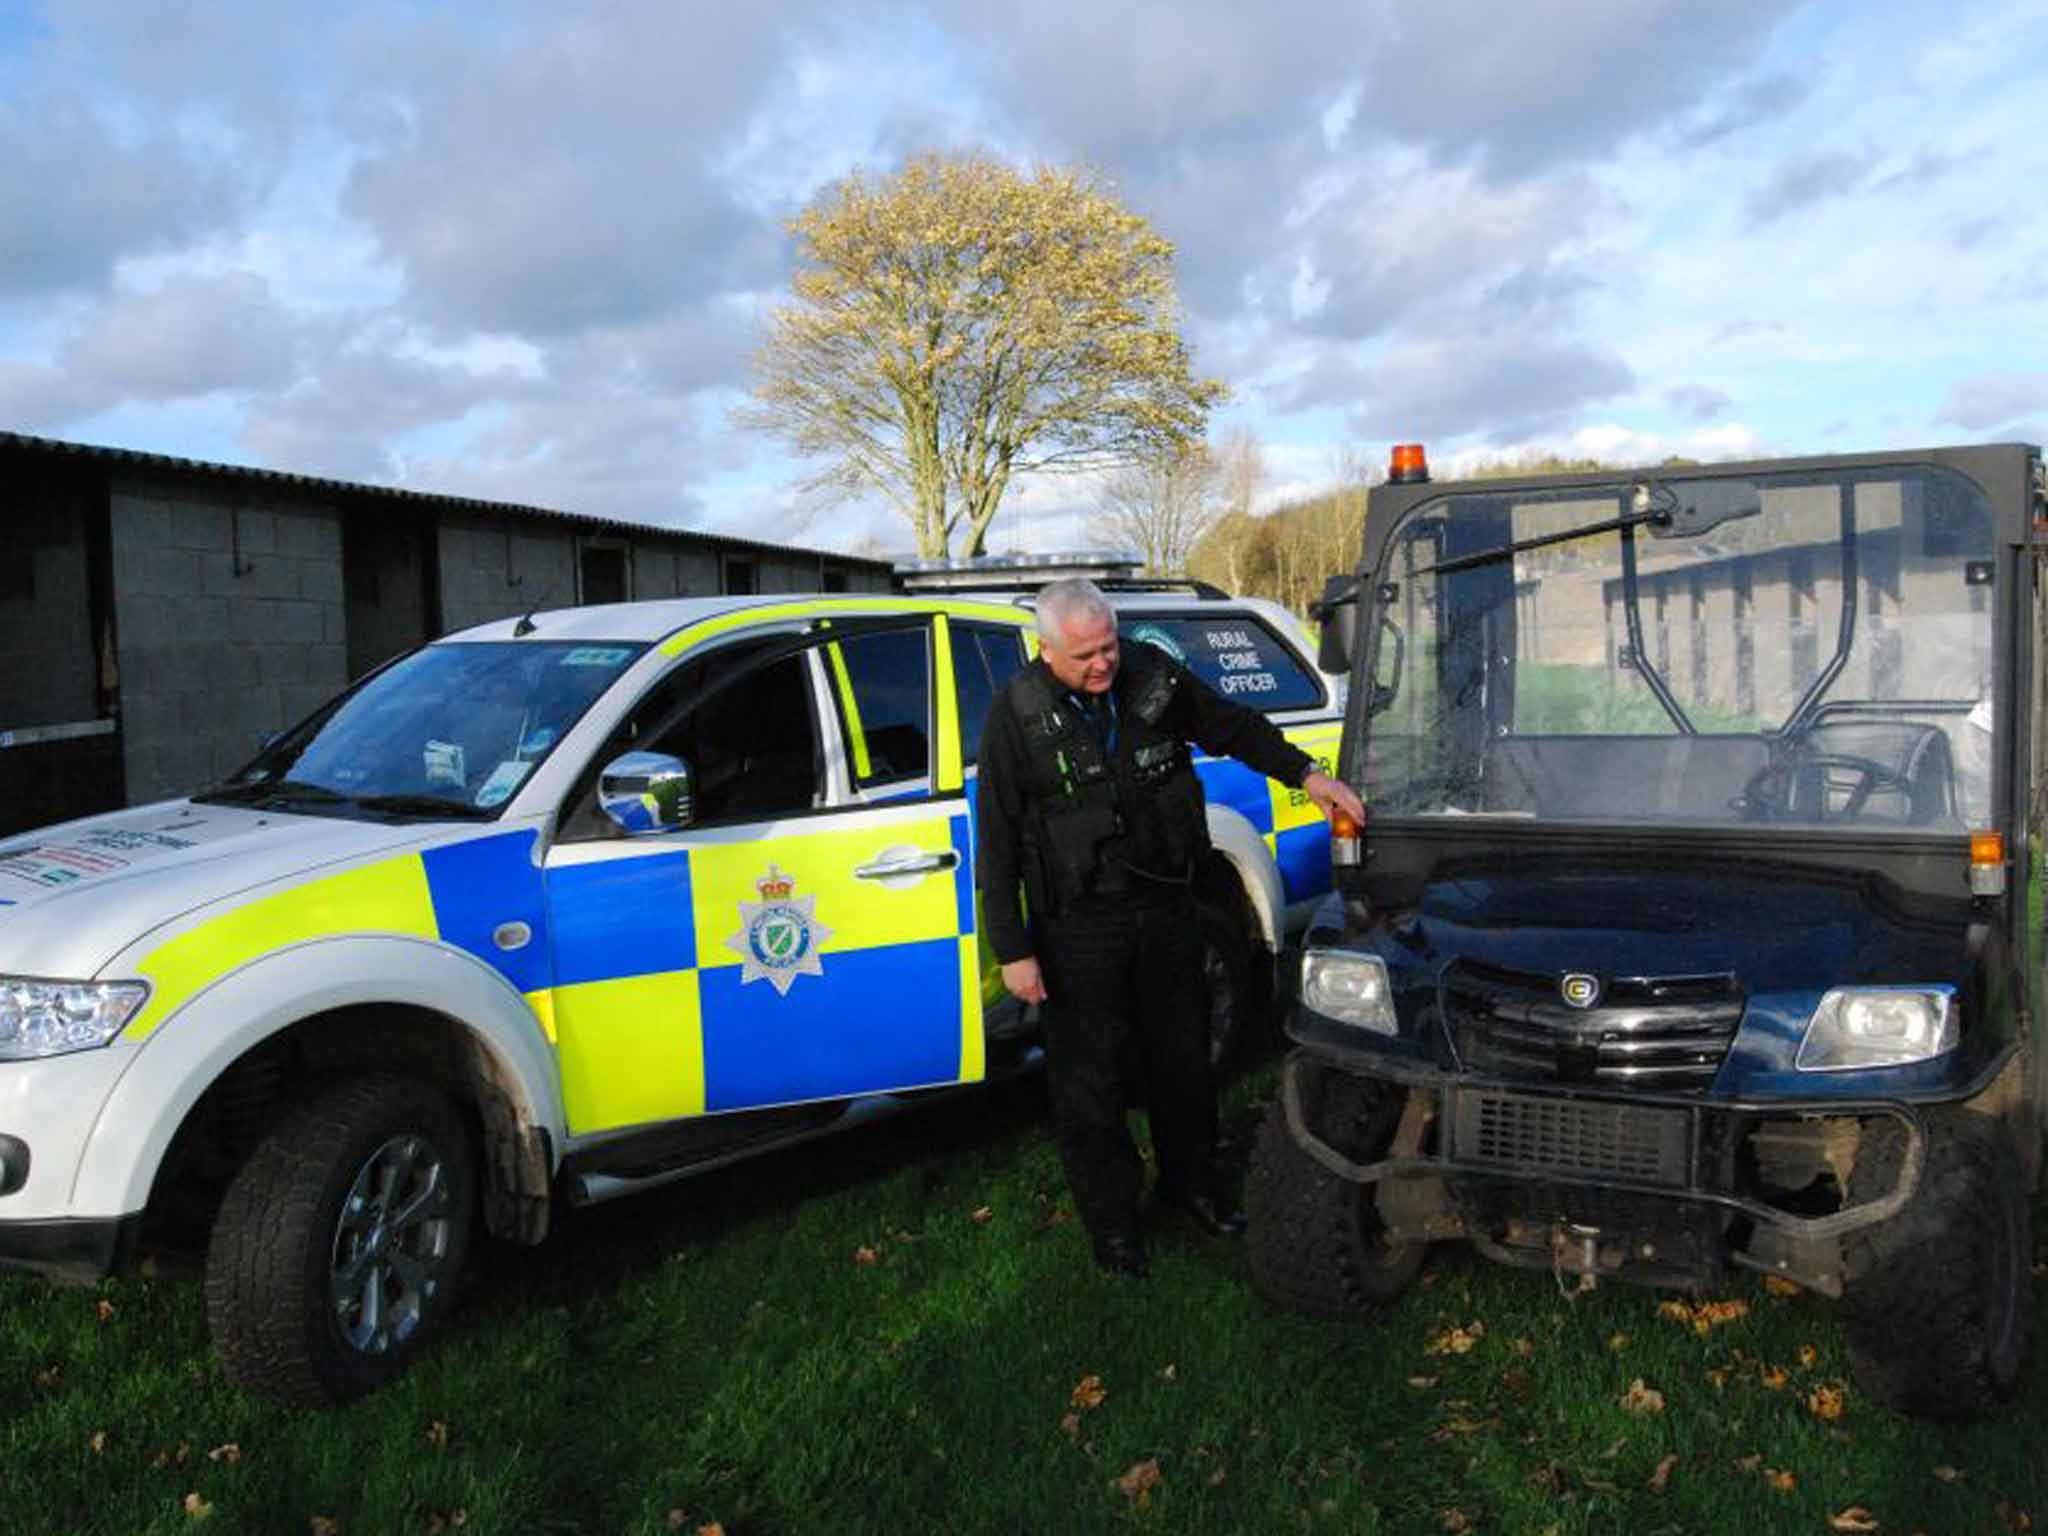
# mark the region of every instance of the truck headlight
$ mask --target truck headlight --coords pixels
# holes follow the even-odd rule
[[[1959,1032],[1952,986],[1840,988],[1825,993],[1811,1018],[1795,1062],[1801,1071],[1830,1071],[1902,1065],[1931,1059],[1955,1048]]]
[[[1302,1000],[1307,1008],[1343,1023],[1391,1037],[1399,1031],[1386,964],[1377,956],[1338,950],[1308,950],[1303,957]]]
[[[148,984],[139,981],[85,982],[0,975],[0,1061],[48,1057],[104,1046],[124,1028],[148,996]]]

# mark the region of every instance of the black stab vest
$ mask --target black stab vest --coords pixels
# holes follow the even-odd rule
[[[1134,645],[1125,650],[1117,690],[1122,696],[1113,751],[1107,751],[1093,726],[1039,665],[1022,672],[1008,694],[1024,740],[1029,808],[1023,830],[1023,871],[1028,902],[1034,912],[1055,916],[1085,897],[1188,885],[1198,856],[1209,848],[1203,792],[1186,743],[1161,725],[1183,680],[1178,668],[1146,646]]]

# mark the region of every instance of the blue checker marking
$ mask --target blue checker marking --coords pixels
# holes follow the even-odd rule
[[[974,932],[975,898],[974,863],[967,815],[954,815],[949,820],[952,847],[958,858],[953,873],[957,907],[958,931],[963,936]]]
[[[1266,777],[1231,759],[1210,759],[1197,762],[1195,766],[1208,800],[1212,804],[1229,806],[1241,813],[1262,836],[1274,830],[1271,795]]]
[[[421,854],[439,932],[443,941],[468,951],[500,972],[522,993],[549,985],[549,925],[541,874],[532,857],[538,833],[525,829],[430,849]],[[527,923],[533,936],[523,948],[508,952],[498,948],[491,936],[500,925],[515,921]]]
[[[1276,838],[1276,859],[1287,900],[1297,901],[1329,891],[1332,882],[1330,836],[1327,822],[1319,821],[1314,824],[1281,831]]]
[[[688,852],[682,851],[559,867],[549,872],[548,883],[554,918],[554,960],[557,986],[691,969],[696,965],[695,926]]]
[[[777,1102],[841,1096],[957,1080],[960,1061],[960,978],[956,940],[943,938],[823,956],[823,977],[797,976],[786,998],[766,978],[742,986],[742,966],[719,966],[699,972],[707,1110],[723,1110]]]

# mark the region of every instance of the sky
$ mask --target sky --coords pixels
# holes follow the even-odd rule
[[[2048,16],[2037,0],[1952,0],[1952,4],[1669,0],[1314,0],[1042,0],[1029,6],[782,0],[769,4],[366,1],[319,7],[247,0],[0,0],[0,430],[833,548],[907,551],[909,527],[882,505],[818,506],[797,492],[804,466],[734,421],[763,314],[788,293],[791,215],[854,168],[883,174],[930,147],[1093,169],[1174,243],[1183,322],[1198,371],[1230,387],[1211,433],[1243,428],[1262,445],[1265,507],[1326,488],[1397,441],[1423,440],[1438,468],[1551,453],[1642,463],[1675,452],[1709,459],[2048,438]],[[1039,550],[1082,542],[1092,486],[1058,477],[1015,488],[990,546]]]

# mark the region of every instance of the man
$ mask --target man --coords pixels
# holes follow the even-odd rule
[[[1327,815],[1335,806],[1363,816],[1356,794],[1320,771],[1261,714],[1226,700],[1158,649],[1143,644],[1121,651],[1113,610],[1092,582],[1071,578],[1046,585],[1037,601],[1040,658],[1017,674],[990,707],[979,754],[977,872],[986,929],[1011,994],[1043,1006],[1047,1069],[1055,1132],[1066,1175],[1099,1266],[1140,1277],[1148,1267],[1138,1215],[1143,1169],[1125,1123],[1122,1065],[1135,1063],[1145,1084],[1160,1178],[1155,1197],[1218,1236],[1243,1230],[1212,1169],[1217,1124],[1193,880],[1209,847],[1202,789],[1192,767],[1188,742],[1305,791]]]

